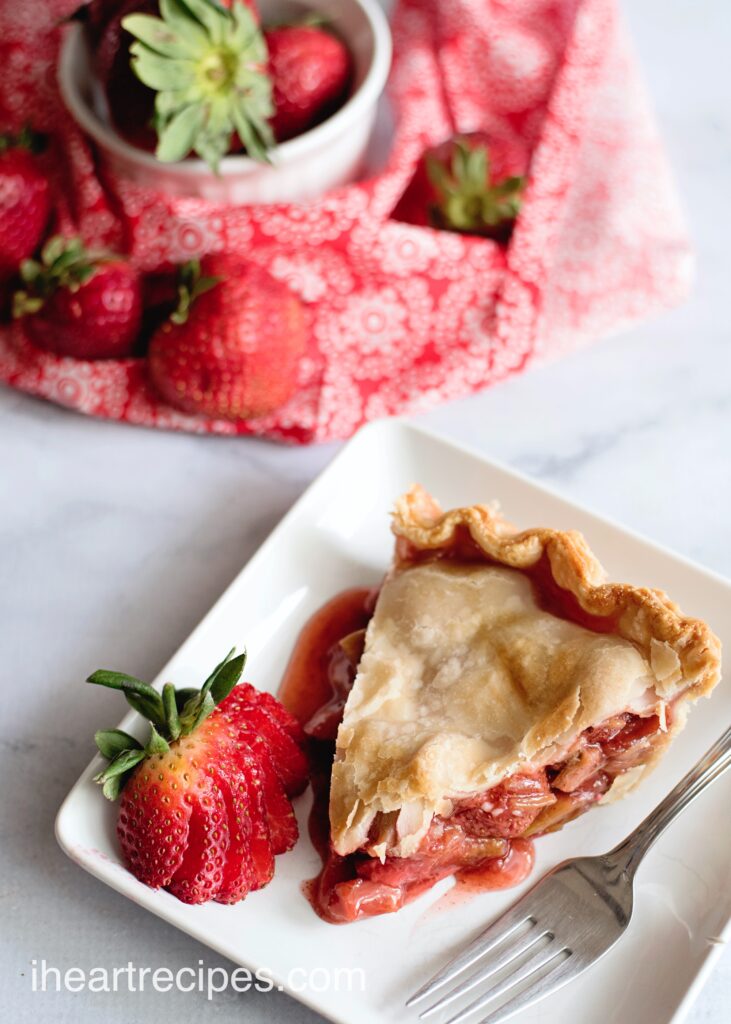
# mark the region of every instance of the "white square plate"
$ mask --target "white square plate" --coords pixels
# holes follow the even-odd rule
[[[448,506],[498,499],[506,516],[516,524],[581,529],[612,577],[666,589],[686,612],[705,618],[731,647],[731,587],[729,583],[566,501],[529,480],[407,423],[388,420],[363,429],[301,498],[158,677],[184,687],[197,684],[233,643],[249,647],[248,677],[259,687],[275,692],[300,627],[325,600],[346,587],[378,581],[392,554],[388,512],[395,498],[417,480]],[[100,763],[92,763],[64,802],[57,820],[57,838],[68,855],[101,880],[243,967],[269,969],[277,985],[336,1023],[363,1024],[416,1020],[403,1007],[404,999],[451,955],[518,897],[525,887],[480,896],[438,911],[433,906],[452,885],[448,879],[401,912],[339,927],[321,922],[300,892],[301,883],[317,873],[320,862],[307,837],[308,795],[297,801],[302,836],[294,852],[278,859],[274,883],[237,906],[187,907],[165,892],[154,892],[137,882],[121,865],[114,833],[115,811],[91,780]],[[599,965],[543,1003],[515,1019],[522,1024],[579,1021],[583,1024],[665,1024],[679,1021],[712,965],[731,917],[731,864],[728,829],[731,783],[730,773],[687,810],[650,853],[638,874],[635,916],[625,938]],[[731,718],[731,690],[721,683],[710,702],[702,701],[659,770],[625,802],[593,811],[557,834],[539,839],[534,882],[547,868],[572,855],[602,853],[626,835],[708,748]],[[366,982],[364,992],[322,991],[322,971],[362,967]],[[313,980],[307,991],[296,991],[306,976]],[[134,713],[121,726],[134,729]]]

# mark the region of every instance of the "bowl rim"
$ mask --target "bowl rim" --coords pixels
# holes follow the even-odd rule
[[[385,87],[391,66],[392,42],[390,27],[385,13],[376,0],[339,0],[363,11],[373,36],[373,52],[371,62],[362,83],[337,112],[320,124],[296,137],[270,149],[272,164],[258,162],[245,155],[228,155],[221,160],[217,175],[202,158],[196,157],[169,163],[160,162],[154,155],[132,145],[103,120],[83,98],[77,85],[75,68],[78,48],[84,45],[84,29],[82,24],[70,24],[61,45],[58,72],[58,83],[64,103],[78,125],[102,146],[128,161],[153,171],[179,174],[186,177],[214,177],[219,179],[239,174],[276,170],[320,149],[376,104]]]

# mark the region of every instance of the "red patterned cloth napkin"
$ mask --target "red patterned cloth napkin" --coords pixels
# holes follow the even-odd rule
[[[396,129],[388,163],[381,173],[304,205],[221,207],[200,200],[172,198],[108,176],[62,105],[55,79],[60,19],[78,0],[0,0],[0,125],[12,127],[28,120],[53,138],[49,163],[56,187],[59,229],[129,253],[140,267],[150,268],[210,251],[239,250],[291,286],[309,305],[311,349],[302,363],[299,394],[275,414],[249,422],[213,421],[181,415],[159,401],[147,381],[144,360],[84,362],[43,353],[26,343],[18,327],[0,328],[0,381],[93,415],[159,427],[225,434],[258,434],[301,443],[346,437],[368,419],[426,409],[444,400],[474,392],[536,361],[551,358],[678,302],[687,293],[691,261],[684,225],[660,140],[613,0],[402,0],[394,17],[395,57],[389,88]],[[492,241],[408,225],[389,218],[424,148],[455,132],[481,129],[520,136],[532,150],[530,178],[522,210],[507,249]]]

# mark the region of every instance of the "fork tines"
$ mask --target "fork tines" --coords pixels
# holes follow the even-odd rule
[[[508,995],[508,1001],[483,1019],[483,1024],[498,1024],[567,980],[573,973],[572,952],[555,939],[554,934],[541,926],[534,916],[516,906],[483,932],[465,949],[408,1000],[405,1006],[410,1007],[422,1002],[456,981],[455,985],[420,1013],[420,1019],[429,1018],[485,983],[493,976],[510,968],[511,972],[491,986],[449,1020],[446,1024],[459,1024],[485,1008],[501,996]]]

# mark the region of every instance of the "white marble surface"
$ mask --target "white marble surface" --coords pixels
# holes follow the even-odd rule
[[[56,808],[90,756],[92,731],[119,712],[113,697],[78,685],[91,668],[118,664],[143,677],[153,676],[333,452],[335,445],[297,451],[259,442],[177,436],[94,422],[5,390],[0,393],[0,475],[3,497],[0,531],[1,609],[5,705],[0,727],[2,789],[0,894],[2,898],[0,1014],[15,1021],[140,1022],[187,1020],[201,1014],[221,1021],[315,1022],[318,1017],[281,995],[220,996],[210,1004],[201,995],[43,995],[30,992],[29,965],[35,957],[63,967],[124,964],[217,965],[218,957],[108,890],[65,859],[52,839]],[[595,348],[423,417],[423,422],[539,478],[566,494],[724,574],[731,575],[731,311],[729,296],[731,209],[728,202],[731,127],[728,48],[731,37],[731,9],[725,0],[636,0],[627,10],[684,195],[698,248],[699,272],[694,298],[684,308]],[[687,1019],[692,1024],[720,1024],[729,1019],[731,956],[727,952]]]

